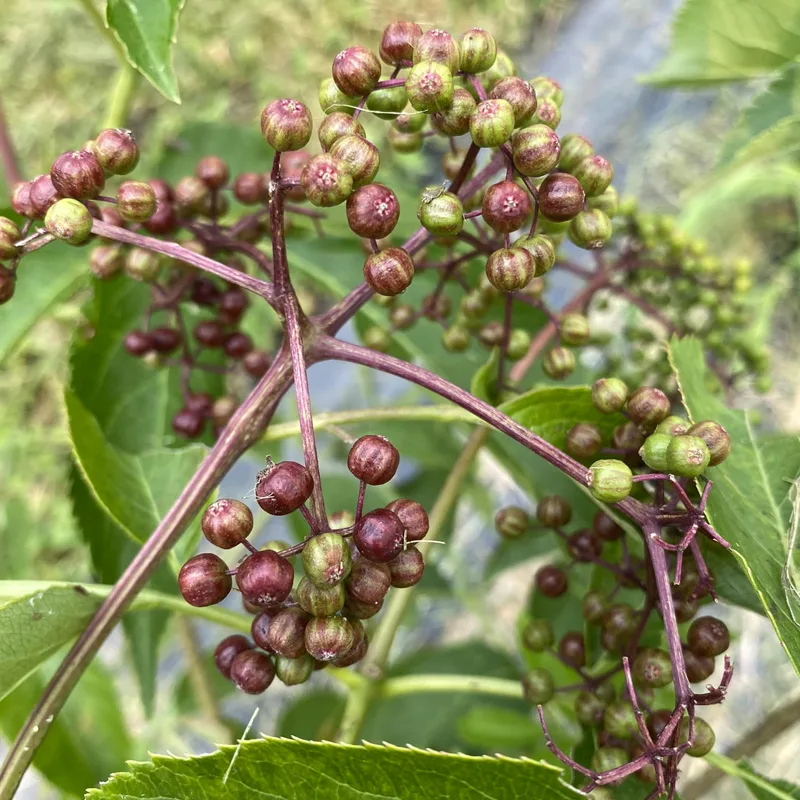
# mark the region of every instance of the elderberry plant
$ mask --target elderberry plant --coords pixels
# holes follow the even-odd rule
[[[566,547],[567,560],[540,568],[533,578],[533,600],[565,596],[575,575],[590,565],[608,573],[612,584],[582,596],[582,616],[599,645],[590,649],[582,629],[556,636],[548,617],[529,617],[520,637],[526,651],[551,654],[576,675],[573,684],[557,685],[551,672],[538,666],[521,677],[521,692],[536,707],[548,749],[584,780],[585,792],[637,777],[653,785],[648,797],[674,796],[681,761],[710,752],[715,735],[696,709],[724,701],[734,671],[726,655],[720,685],[703,687],[730,644],[727,626],[700,610],[716,593],[700,540],[722,550],[729,546],[705,515],[714,471],[731,452],[732,440],[719,421],[686,419],[662,346],[667,336],[698,333],[723,387],[732,390],[753,380],[764,389],[766,355],[748,344],[746,300],[751,283],[749,262],[724,263],[676,231],[670,219],[650,217],[616,195],[613,166],[579,133],[560,134],[562,89],[552,77],[523,78],[489,32],[475,28],[460,36],[398,20],[386,28],[375,51],[358,45],[339,52],[319,89],[320,124],[299,98],[274,99],[263,108],[259,128],[273,155],[272,167],[232,175],[223,158],[209,154],[177,182],[130,179],[140,157],[133,133],[112,128],[55,160],[49,173],[14,186],[11,206],[23,221],[0,218],[0,300],[10,302],[27,254],[59,240],[75,247],[90,245],[88,267],[97,281],[134,280],[149,285],[152,300],[140,324],[119,343],[131,357],[180,374],[181,406],[170,422],[177,436],[193,440],[212,432],[216,444],[104,604],[9,756],[12,783],[45,733],[42,718],[57,711],[76,679],[149,576],[198,512],[206,541],[222,552],[193,555],[180,569],[176,582],[185,601],[196,609],[218,604],[236,590],[252,620],[249,637],[237,632],[221,639],[213,657],[220,673],[247,694],[261,694],[278,678],[286,685],[304,684],[317,670],[362,664],[370,681],[382,674],[395,628],[377,628],[378,652],[370,650],[369,620],[379,614],[386,598],[417,584],[424,574],[429,517],[416,498],[399,497],[373,509],[369,489],[393,480],[404,445],[373,433],[351,442],[346,465],[357,482],[353,509],[326,509],[306,367],[321,361],[347,362],[403,378],[439,395],[552,464],[588,492],[599,507],[591,528],[572,529],[570,501],[545,492],[534,515],[514,505],[497,510],[496,531],[506,539],[554,534]],[[318,314],[306,314],[299,301],[286,236],[293,220],[307,221],[321,237],[338,205],[365,250],[362,284]],[[506,414],[507,404],[525,400],[524,381],[534,364],[552,381],[565,381],[580,367],[581,347],[598,351],[591,394],[592,419],[577,420],[565,433],[563,450]],[[394,336],[424,319],[438,324],[444,350],[457,355],[477,345],[492,351],[482,398],[392,352]],[[417,192],[418,230],[401,243],[394,234],[401,215],[400,193],[377,180],[387,151],[416,153],[437,137],[447,142],[440,179]],[[251,448],[268,458],[266,467],[252,477],[252,497],[267,516],[302,515],[305,534],[297,545],[253,545],[254,513],[240,498],[207,499],[224,474]],[[573,694],[576,719],[596,733],[596,748],[588,764],[564,752],[547,727],[546,705],[562,693]],[[294,385],[304,461],[272,461],[260,441],[281,398]],[[336,335],[370,301],[385,309],[386,325],[364,329],[362,347]],[[256,306],[269,306],[282,336],[255,341],[241,325]],[[570,274],[580,286],[558,311],[545,295],[549,274]],[[433,289],[416,305],[402,297],[419,274],[435,275]],[[608,309],[631,320],[622,341],[603,334]],[[365,710],[346,711],[340,738],[354,741]],[[203,371],[225,377],[217,396],[195,388]],[[533,309],[541,316],[538,330],[516,321]],[[361,122],[382,120],[383,131]]]

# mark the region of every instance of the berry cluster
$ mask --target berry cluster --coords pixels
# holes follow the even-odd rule
[[[349,471],[361,482],[355,516],[342,512],[330,520],[329,530],[318,530],[305,505],[314,490],[314,478],[304,465],[290,461],[271,463],[257,475],[254,492],[257,503],[268,514],[281,517],[299,510],[309,523],[310,535],[297,546],[274,541],[259,550],[248,541],[255,523],[249,507],[237,499],[219,499],[206,508],[201,524],[204,535],[213,546],[227,550],[243,544],[249,552],[233,569],[215,553],[202,553],[186,562],[179,573],[179,588],[185,600],[196,607],[221,603],[236,585],[246,609],[254,615],[250,639],[241,635],[228,636],[216,647],[215,660],[220,672],[244,692],[258,694],[266,690],[276,675],[287,685],[303,683],[317,670],[329,665],[348,667],[365,657],[369,643],[362,622],[378,613],[390,588],[406,588],[418,583],[424,572],[424,558],[415,545],[428,533],[428,517],[422,505],[410,499],[396,499],[383,508],[362,513],[366,487],[382,485],[393,479],[399,464],[399,452],[385,437],[367,434],[354,442],[347,460]],[[304,575],[297,581],[291,558],[300,555]]]

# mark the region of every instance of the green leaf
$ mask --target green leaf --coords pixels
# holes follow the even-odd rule
[[[37,750],[32,764],[51,783],[61,791],[72,796],[82,796],[87,786],[97,784],[112,771],[123,767],[126,760],[137,755],[117,700],[116,688],[108,671],[96,660],[90,664],[59,714],[49,725],[46,737]],[[51,671],[50,664],[31,675],[0,703],[0,729],[7,740],[13,740],[41,696]]]
[[[712,751],[707,758],[709,764],[744,782],[751,795],[758,800],[795,800],[800,797],[800,787],[787,781],[770,779],[758,773],[745,761],[735,761],[719,753]]]
[[[487,752],[519,753],[539,744],[542,738],[542,731],[538,721],[534,722],[530,714],[486,704],[479,704],[472,708],[458,720],[457,726],[458,734],[462,740]]]
[[[186,0],[108,0],[106,10],[106,23],[121,43],[129,63],[141,73],[160,93],[173,102],[180,103],[180,97],[172,60],[172,46],[176,38],[178,18]]]
[[[0,606],[0,700],[8,694],[50,656],[75,637],[84,629],[99,605],[98,600],[79,587],[67,588],[49,588],[49,589],[20,597]]]
[[[88,283],[89,275],[86,251],[57,242],[24,257],[20,263],[14,301],[3,306],[0,312],[0,364],[14,351],[35,323],[62,301],[68,298]]]
[[[733,446],[731,454],[722,464],[708,471],[714,483],[708,501],[708,516],[717,531],[730,542],[732,553],[754,588],[795,670],[800,674],[800,628],[794,618],[798,607],[796,599],[787,597],[782,585],[781,573],[787,558],[787,538],[791,509],[789,491],[791,484],[800,474],[800,440],[794,437],[784,437],[766,447],[756,439],[746,413],[729,408],[706,390],[707,374],[700,341],[691,337],[680,340],[673,338],[669,348],[669,357],[676,375],[686,409],[693,420],[713,419],[723,425],[731,436]],[[731,596],[725,598],[736,604],[738,597]]]
[[[770,73],[797,59],[800,52],[800,7],[792,0],[750,0],[732,3],[727,0],[685,0],[673,23],[671,47],[667,56],[653,73],[645,78],[646,82],[664,86],[692,87],[731,81],[745,80]]]
[[[494,404],[496,399],[496,391],[498,374],[499,352],[499,348],[494,347],[488,359],[475,373],[472,379],[470,387],[470,392],[478,398],[490,404]]]
[[[286,706],[279,719],[277,731],[281,737],[295,737],[319,740],[332,740],[336,737],[345,704],[344,696],[330,689],[315,689],[302,694]]]
[[[744,164],[749,166],[758,163],[770,162],[794,157],[800,150],[800,143],[796,140],[800,133],[800,113],[782,119],[753,138],[743,147],[737,151],[733,164]]]
[[[205,798],[248,799],[258,795],[277,800],[305,800],[310,797],[347,798],[351,800],[382,798],[398,800],[441,800],[457,797],[462,800],[506,800],[510,797],[525,797],[531,800],[561,800],[579,797],[578,793],[562,782],[560,769],[543,763],[505,758],[475,758],[387,746],[353,746],[293,740],[266,738],[243,743],[235,759],[233,747],[225,747],[213,754],[189,759],[154,756],[152,763],[131,764],[131,772],[114,775],[102,788],[90,790],[86,799],[109,800],[113,798],[136,797],[142,800],[167,800],[197,796],[199,785]]]
[[[776,77],[764,91],[760,92],[743,112],[740,119],[734,128],[726,137],[723,149],[719,159],[719,165],[724,165],[734,159],[738,151],[754,138],[778,123],[784,118],[800,114],[800,64],[791,64]]]

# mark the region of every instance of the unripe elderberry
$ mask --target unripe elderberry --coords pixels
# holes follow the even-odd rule
[[[568,313],[563,316],[559,329],[562,341],[567,344],[576,346],[585,344],[589,341],[590,335],[590,330],[588,320],[584,315],[576,313]]]
[[[417,502],[409,499],[398,499],[387,504],[386,508],[396,514],[405,528],[405,537],[407,542],[414,542],[424,539],[429,529],[429,519],[424,507]]]
[[[561,150],[559,139],[556,133],[545,125],[537,124],[521,129],[515,133],[512,140],[512,154],[515,167],[524,175],[534,177],[545,175],[557,165]]]
[[[545,354],[542,365],[545,374],[556,380],[562,380],[571,375],[575,368],[575,357],[572,351],[563,347],[554,347]]]
[[[475,74],[484,72],[493,66],[497,57],[497,46],[494,37],[486,31],[480,28],[472,28],[462,35],[459,42],[461,56],[460,61],[460,70],[469,74]]]
[[[315,618],[308,623],[305,630],[305,645],[308,652],[319,661],[328,662],[340,657],[347,653],[354,644],[355,637],[353,628],[345,618],[334,616]]]
[[[568,584],[566,573],[560,568],[553,566],[545,566],[538,570],[535,576],[534,583],[537,590],[546,597],[553,598],[560,596],[566,592]]]
[[[517,539],[525,533],[530,524],[530,519],[528,513],[523,509],[517,506],[507,506],[499,510],[495,516],[495,528],[500,535],[508,539]]]
[[[283,656],[279,656],[275,658],[275,672],[277,676],[285,685],[290,686],[298,685],[304,683],[310,678],[314,671],[315,667],[315,660],[309,654],[305,654],[297,658],[287,658]]]
[[[644,648],[638,652],[632,667],[633,677],[640,686],[651,688],[661,688],[670,684],[673,678],[673,670],[669,655],[665,651],[653,648]]]
[[[249,508],[243,503],[234,499],[223,498],[209,505],[202,517],[201,526],[202,531],[207,540],[216,546],[225,549],[229,549],[243,542],[251,534],[253,527],[253,515]]]
[[[482,204],[482,216],[485,222],[494,230],[500,233],[510,233],[519,229],[531,213],[531,200],[528,192],[513,181],[503,181],[490,186],[486,191]]]
[[[345,590],[343,584],[320,586],[313,583],[308,577],[304,576],[297,587],[296,596],[299,606],[314,617],[325,617],[335,614],[343,608],[345,603]]]
[[[524,627],[522,633],[522,641],[525,647],[534,652],[542,652],[551,647],[554,641],[554,635],[552,627],[548,621],[543,619],[531,619]]]
[[[130,173],[137,166],[140,154],[138,146],[131,131],[119,128],[102,130],[93,141],[92,151],[97,158],[101,166],[106,173],[117,175],[124,175]]]
[[[302,562],[306,576],[315,584],[322,586],[330,586],[340,583],[350,573],[351,565],[351,554],[349,545],[339,533],[328,532],[317,535],[307,542],[302,553]]]
[[[353,562],[351,570],[346,582],[346,591],[348,596],[366,604],[372,605],[382,602],[391,585],[391,572],[386,564],[371,561],[361,556]]]
[[[271,550],[266,550],[251,554],[239,565],[236,577],[237,586],[245,597],[251,604],[264,607],[281,603],[289,596],[294,578],[294,569],[289,561]]]
[[[412,61],[418,40],[422,35],[422,29],[417,23],[405,21],[393,21],[383,31],[379,49],[380,58],[387,64],[393,66],[398,66],[404,62]]]
[[[308,200],[314,205],[321,207],[328,207],[337,205],[347,200],[353,189],[353,179],[349,165],[340,159],[328,154],[320,154],[310,159],[303,169],[300,180],[303,191]]]
[[[452,72],[447,66],[433,61],[423,61],[413,66],[406,77],[406,90],[410,104],[417,111],[431,113],[450,108],[453,102],[454,90]]]
[[[652,433],[645,441],[639,451],[639,455],[647,466],[658,472],[664,472],[668,470],[667,450],[673,438],[665,434]]]
[[[479,103],[470,120],[470,132],[473,142],[479,147],[493,148],[502,146],[510,138],[515,126],[514,110],[509,102],[503,99],[489,99]]]
[[[704,420],[693,425],[686,431],[689,435],[700,438],[705,442],[710,454],[709,466],[716,466],[727,458],[731,449],[731,438],[723,426],[711,420]]]
[[[629,495],[632,487],[632,473],[630,469],[624,462],[614,459],[602,459],[593,463],[590,469],[588,484],[593,496],[602,502],[613,503],[619,502]]]
[[[571,221],[568,231],[570,240],[579,247],[591,250],[601,248],[610,237],[612,232],[611,221],[605,213],[598,209],[591,209],[580,213]]]
[[[566,451],[575,458],[584,459],[589,458],[597,453],[602,445],[602,434],[597,426],[587,423],[578,423],[569,430],[566,436],[565,445]]]
[[[182,566],[178,576],[179,589],[186,602],[195,607],[203,607],[219,603],[230,593],[232,586],[232,578],[227,572],[227,566],[223,560],[213,553],[203,553],[190,559]]]
[[[495,288],[503,292],[513,292],[522,290],[532,279],[534,271],[532,257],[526,249],[513,247],[515,248],[501,248],[491,253],[486,262],[485,272],[488,279]]]
[[[726,651],[730,645],[730,637],[728,629],[724,622],[713,617],[705,616],[696,619],[691,625],[687,634],[687,643],[690,650],[698,656],[703,657],[715,657]]]
[[[330,148],[330,155],[340,160],[346,164],[352,177],[352,184],[355,189],[372,182],[380,167],[380,158],[378,148],[365,138],[357,135],[347,135],[337,139]]]
[[[365,280],[373,291],[382,296],[392,297],[402,293],[409,287],[413,279],[415,270],[413,261],[410,255],[402,248],[390,248],[369,255],[365,262],[363,272]]]
[[[698,477],[710,463],[710,453],[703,439],[689,434],[672,437],[666,451],[667,471],[672,474],[688,477]]]
[[[440,29],[431,29],[422,34],[417,41],[414,51],[412,60],[414,64],[426,61],[438,62],[446,65],[454,73],[460,69],[460,49],[458,44],[448,32]]]
[[[65,198],[88,199],[95,197],[101,192],[105,185],[105,176],[103,168],[95,155],[86,151],[71,151],[63,154],[56,159],[50,171],[51,180],[58,194]]]
[[[544,705],[553,697],[555,690],[554,681],[551,673],[547,670],[543,668],[535,668],[530,670],[523,680],[523,691],[525,696],[528,701],[535,705]]]
[[[561,137],[561,155],[558,163],[558,167],[570,173],[583,159],[590,157],[594,154],[594,149],[590,141],[581,135],[575,134],[567,134]]]
[[[93,221],[88,208],[82,203],[75,199],[67,198],[59,200],[49,208],[45,216],[45,227],[52,236],[75,246],[83,243],[90,237]]]
[[[615,378],[601,378],[595,382],[592,388],[592,401],[595,408],[604,413],[614,413],[620,411],[624,406],[628,396],[628,388],[622,380]]]
[[[577,179],[566,173],[554,173],[546,177],[539,188],[539,195],[540,213],[549,220],[556,222],[563,222],[573,219],[582,211],[585,199],[584,191]]]
[[[399,219],[400,209],[396,195],[390,188],[378,183],[372,183],[359,188],[347,199],[346,208],[347,220],[352,231],[357,235],[365,238],[378,240],[389,236],[394,229]]]
[[[357,522],[353,538],[360,552],[371,561],[382,563],[390,561],[400,553],[404,546],[404,528],[398,517],[392,512],[387,509],[377,509],[365,515]]]
[[[332,77],[338,88],[346,95],[361,97],[371,92],[380,79],[381,73],[381,65],[377,56],[369,49],[359,46],[354,46],[338,53],[333,60],[332,69]]]
[[[464,222],[464,210],[460,199],[453,193],[442,191],[440,187],[430,187],[422,193],[417,215],[422,226],[430,233],[435,236],[454,236],[462,230]]]
[[[570,521],[572,517],[572,510],[568,501],[558,495],[550,495],[541,498],[538,503],[536,513],[537,519],[541,525],[550,528],[558,528],[566,526]]]
[[[407,588],[414,585],[420,581],[423,575],[425,565],[423,555],[414,547],[410,547],[400,552],[393,560],[387,562],[391,577],[391,585],[396,588]]]
[[[645,430],[652,430],[669,415],[671,404],[665,393],[655,387],[639,387],[628,398],[627,410],[630,418]]]
[[[138,181],[126,181],[119,188],[117,192],[117,211],[123,220],[134,222],[143,222],[151,218],[157,209],[157,202],[154,190],[150,184]]]
[[[583,159],[571,169],[572,174],[577,178],[588,197],[602,195],[609,186],[613,178],[613,168],[607,160],[599,156],[594,155]]]
[[[304,633],[310,619],[308,614],[299,607],[289,607],[277,611],[270,619],[266,640],[269,650],[289,658],[297,658],[306,653]]]
[[[260,507],[268,513],[277,516],[286,515],[296,510],[308,500],[313,490],[314,482],[312,476],[306,467],[296,462],[284,461],[277,464],[271,464],[259,474],[255,489],[255,497]]]
[[[220,642],[217,646],[214,653],[214,660],[218,670],[225,678],[230,678],[230,673],[231,665],[235,657],[240,653],[246,650],[252,649],[252,643],[244,636],[240,634],[236,634],[227,637]]]
[[[477,107],[475,100],[467,90],[457,87],[454,91],[452,102],[449,108],[431,114],[431,123],[436,130],[447,136],[460,136],[465,134],[469,131],[470,121]]]
[[[261,117],[261,131],[264,138],[271,147],[278,152],[301,150],[310,140],[313,128],[312,118],[309,110],[302,102],[289,98],[283,98],[271,101],[263,110]]]
[[[534,277],[539,278],[548,273],[555,263],[556,253],[556,249],[552,239],[544,234],[535,234],[521,237],[514,242],[514,247],[524,249],[528,251],[533,259],[534,271]]]
[[[268,688],[274,679],[275,672],[272,660],[265,654],[255,650],[245,650],[238,654],[233,660],[230,667],[230,678],[239,689],[248,694],[260,694]]]
[[[399,465],[399,451],[384,437],[376,435],[365,435],[358,439],[351,448],[348,457],[348,468],[356,478],[370,485],[383,485],[393,478]]]

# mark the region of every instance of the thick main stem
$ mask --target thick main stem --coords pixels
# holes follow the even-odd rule
[[[317,530],[328,530],[328,524],[324,502],[314,428],[304,348],[303,324],[304,318],[291,282],[286,251],[284,227],[284,208],[283,191],[280,185],[280,153],[276,153],[271,176],[270,227],[272,242],[274,278],[277,301],[283,314],[286,334],[292,366],[305,464],[312,476],[314,483],[310,504],[311,515],[316,522]]]
[[[287,353],[281,352],[269,370],[235,414],[189,484],[185,488],[146,543],[125,571],[87,627],[72,647],[52,678],[9,751],[0,771],[0,800],[11,800],[53,718],[61,709],[68,696],[89,663],[138,593],[143,589],[150,576],[200,510],[206,499],[230,467],[262,434],[282,396],[291,382],[291,369]]]

